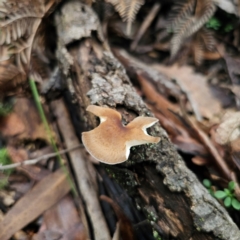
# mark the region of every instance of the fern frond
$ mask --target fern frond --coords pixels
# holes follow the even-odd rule
[[[20,71],[24,72],[25,67],[24,66],[28,67],[30,62],[31,48],[34,38],[36,32],[39,25],[44,14],[43,4],[35,6],[30,4],[24,5],[26,4],[21,4],[21,5],[16,2],[16,8],[11,9],[9,6],[10,2],[1,6],[1,11],[5,12],[5,17],[0,20],[0,28],[1,32],[0,41],[0,45],[8,47],[8,54],[14,56],[15,56],[15,61],[20,70]]]
[[[209,51],[214,51],[216,46],[216,41],[214,37],[213,32],[208,29],[207,30],[204,26],[201,30],[200,35],[200,42],[201,40],[204,44],[205,48]]]
[[[195,21],[193,26],[189,29],[188,34],[186,34],[186,37],[188,37],[199,30],[214,14],[217,8],[215,4],[212,0],[198,0],[198,4],[197,5]],[[199,7],[199,11],[198,9]]]
[[[126,12],[126,20],[128,24],[127,25],[127,34],[130,34],[131,30],[131,24],[134,22],[136,15],[140,8],[144,3],[144,1],[142,0],[133,0],[129,2],[128,10]]]
[[[172,13],[169,18],[169,23],[170,21],[169,27],[170,29],[174,29],[179,23],[181,21],[183,21],[183,19],[187,18],[192,15],[194,15],[197,0],[190,0],[186,2],[177,2],[174,7],[173,5]]]
[[[31,31],[32,20],[24,19],[20,19],[17,21],[12,23],[6,24],[7,23],[1,24],[0,23],[1,32],[0,41],[0,45],[6,44],[10,44],[11,42],[16,41],[20,38],[26,35],[29,35],[29,31],[30,33]]]
[[[116,10],[123,19],[125,20],[125,16],[127,7],[127,4],[125,0],[108,0],[110,1],[106,1],[112,4],[115,8]]]
[[[192,0],[188,0],[185,7],[185,5],[184,4],[183,10],[181,10],[175,20],[172,21],[171,25],[173,32],[174,30],[174,35],[171,41],[171,57],[175,56],[176,54],[179,50],[184,41],[189,37],[198,31],[211,17],[214,13],[216,9],[216,4],[215,6],[214,0],[198,0],[194,1]],[[195,9],[192,8],[195,6]]]
[[[136,17],[136,15],[142,5],[144,4],[144,0],[104,0],[107,2],[111,3],[115,8],[115,9],[119,14],[123,20],[123,21],[127,22],[127,34],[129,35],[131,31],[131,26]]]
[[[190,43],[191,47],[191,50],[194,57],[194,61],[196,65],[200,65],[204,59],[204,56],[206,52],[213,52],[215,49],[216,43],[212,32],[204,27],[197,32],[193,35],[192,42]]]
[[[30,63],[34,40],[38,30],[43,18],[51,7],[59,0],[51,0],[47,1],[41,0],[23,0],[19,1],[13,0],[9,0],[4,3],[0,2],[0,89],[4,88],[4,84],[8,86],[12,85],[14,88],[14,83],[18,83],[25,79],[31,68]],[[7,60],[9,60],[9,64],[7,65],[3,63]],[[8,79],[9,83],[5,83]]]
[[[175,29],[175,33],[171,40],[170,47],[171,45],[171,57],[175,56],[181,47],[184,41],[188,36],[186,38],[186,34],[187,36],[189,30],[193,25],[195,21],[195,19],[194,18],[190,18],[185,21],[180,23],[179,24]]]

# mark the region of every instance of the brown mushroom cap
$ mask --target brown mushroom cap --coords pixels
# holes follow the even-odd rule
[[[91,131],[82,133],[82,141],[87,151],[95,158],[99,161],[109,164],[115,164],[123,162],[127,160],[130,153],[130,148],[133,146],[140,145],[148,143],[158,143],[161,139],[158,137],[153,137],[147,134],[146,129],[156,123],[158,119],[151,117],[142,117],[140,116],[136,118],[126,126],[122,125],[121,118],[122,118],[120,113],[114,110],[109,108],[105,108],[93,105],[87,106],[87,111],[91,112],[100,118],[100,125]]]

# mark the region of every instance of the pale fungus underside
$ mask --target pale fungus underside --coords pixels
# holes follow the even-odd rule
[[[116,164],[121,163],[127,160],[129,156],[131,147],[144,144],[151,143],[157,143],[161,140],[159,137],[155,137],[148,135],[146,129],[158,122],[158,118],[148,117],[144,117],[140,116],[136,118],[131,122],[128,125],[124,126],[121,121],[122,118],[120,113],[115,110],[108,108],[101,107],[93,105],[89,105],[87,108],[87,111],[91,112],[100,118],[100,125],[91,131],[82,133],[82,141],[87,151],[95,158],[99,161],[108,164]]]

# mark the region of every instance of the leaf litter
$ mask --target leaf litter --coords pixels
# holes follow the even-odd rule
[[[171,6],[164,1],[142,1],[108,0],[99,3],[92,1],[81,1],[77,7],[70,1],[66,4],[68,12],[73,13],[69,20],[58,8],[59,0],[38,1],[34,4],[27,0],[18,2],[10,0],[1,5],[0,26],[2,33],[0,43],[0,101],[5,101],[8,96],[15,96],[14,110],[5,116],[0,116],[0,147],[5,147],[13,163],[21,162],[35,155],[43,155],[54,152],[51,145],[34,103],[29,94],[26,78],[33,77],[46,94],[41,97],[56,142],[60,149],[70,147],[74,141],[70,131],[61,131],[64,125],[70,127],[69,116],[65,119],[66,111],[60,112],[62,101],[48,104],[47,99],[55,85],[51,83],[65,75],[67,84],[60,85],[55,89],[60,97],[68,86],[72,101],[87,102],[86,98],[78,96],[85,87],[78,88],[73,76],[69,76],[69,72],[77,62],[82,62],[94,64],[87,40],[92,41],[94,35],[98,41],[94,46],[100,57],[110,48],[104,43],[109,42],[113,52],[125,68],[134,86],[157,118],[188,165],[192,166],[199,179],[206,177],[214,181],[218,188],[224,188],[230,180],[236,182],[236,196],[239,189],[240,154],[239,143],[240,139],[239,92],[239,65],[240,61],[239,46],[239,26],[234,16],[231,16],[231,30],[227,31],[226,23],[221,22],[215,25],[210,21],[214,17],[220,19],[229,16],[226,12],[233,13],[239,17],[240,7],[234,8],[229,1],[176,1],[176,5]],[[0,207],[0,239],[8,239],[12,236],[18,239],[25,235],[34,239],[90,239],[91,230],[107,229],[101,235],[104,240],[126,236],[130,239],[135,239],[131,221],[123,214],[112,196],[104,199],[112,206],[118,219],[112,220],[112,227],[105,222],[99,202],[99,184],[102,180],[97,170],[83,161],[89,157],[80,149],[77,155],[73,153],[63,157],[64,164],[70,159],[73,172],[76,172],[81,198],[69,194],[70,186],[65,175],[59,168],[54,157],[39,162],[34,166],[20,166],[9,176],[4,172],[0,174],[0,183],[3,178],[7,184],[0,191],[0,201],[4,207]],[[76,72],[80,79],[85,77],[83,65]],[[54,29],[52,37],[47,34],[48,27]],[[240,225],[239,219],[232,213],[234,220]],[[102,219],[102,225],[95,222],[98,217]],[[89,229],[87,218],[92,219],[91,227]],[[87,185],[83,180],[91,185],[91,190],[87,191]],[[103,77],[106,71],[103,67],[100,71]],[[105,44],[104,52],[98,45]],[[31,223],[37,225],[36,229],[32,228]],[[77,23],[74,14],[80,19]],[[80,92],[70,91],[75,88]],[[56,25],[52,24],[54,16]],[[81,129],[86,128],[82,122]],[[77,198],[80,204],[74,203]],[[71,28],[66,24],[71,22]],[[76,164],[76,159],[82,163]],[[90,70],[88,77],[92,77]],[[131,223],[126,224],[124,219]]]

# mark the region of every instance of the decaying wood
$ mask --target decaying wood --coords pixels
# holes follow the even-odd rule
[[[240,233],[237,227],[229,216],[227,212],[208,192],[198,180],[194,174],[188,169],[173,145],[169,140],[166,133],[158,123],[149,131],[152,136],[161,136],[161,141],[156,145],[141,146],[133,148],[128,162],[111,169],[113,174],[134,200],[145,214],[147,219],[152,222],[156,229],[164,239],[174,238],[179,239],[217,239],[236,240],[240,239]],[[78,44],[68,49],[68,53],[74,60],[74,64],[71,68],[69,76],[72,76],[73,85],[75,93],[74,100],[77,99],[78,112],[72,114],[80,114],[82,121],[82,127],[89,129],[96,126],[96,121],[89,116],[84,110],[89,104],[103,105],[115,108],[121,112],[123,116],[123,122],[127,123],[135,117],[139,115],[146,116],[152,116],[152,113],[148,110],[146,106],[131,84],[123,66],[119,62],[107,48],[100,42],[95,39],[92,35]],[[126,172],[122,171],[122,176],[117,169],[126,170],[128,174],[134,176],[134,181],[129,181]],[[72,16],[73,12],[65,15],[66,27],[68,22],[67,15]],[[77,128],[78,133],[84,129]],[[61,32],[64,36],[64,27]],[[72,2],[72,4],[78,4],[78,2]],[[82,16],[79,12],[77,16]],[[109,239],[108,235],[105,239]],[[82,192],[83,195],[87,193]]]
[[[155,136],[161,136],[162,141],[156,146],[152,146],[137,148],[130,157],[130,162],[136,165],[135,169],[139,179],[143,179],[140,183],[140,187],[133,187],[140,191],[142,199],[142,208],[150,211],[149,214],[154,211],[157,217],[156,221],[164,233],[169,236],[178,237],[186,240],[186,236],[193,237],[197,234],[199,239],[206,239],[207,234],[203,232],[213,232],[212,240],[219,236],[223,239],[239,239],[240,233],[225,210],[221,207],[217,201],[210,196],[205,188],[199,182],[194,174],[188,169],[167,137],[165,132],[158,125],[152,128],[151,134]],[[152,116],[141,99],[130,84],[123,68],[115,58],[108,52],[102,57],[100,66],[91,66],[93,71],[91,78],[92,87],[87,94],[90,98],[91,104],[106,105],[112,107],[123,106],[125,111],[133,111],[139,115]],[[171,201],[167,198],[165,193],[161,188],[157,187],[162,181],[170,191],[175,192],[171,197]],[[98,72],[98,67],[106,68],[104,74]],[[153,177],[152,173],[156,167],[158,173]],[[186,203],[176,208],[178,201]],[[180,214],[182,208],[185,208],[184,214]],[[143,160],[152,164],[144,163],[140,163]],[[152,191],[148,189],[152,185]],[[147,184],[145,189],[143,183]],[[203,231],[202,236],[199,232]]]

